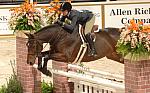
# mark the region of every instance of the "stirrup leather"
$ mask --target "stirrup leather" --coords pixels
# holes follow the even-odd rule
[[[78,53],[76,58],[73,62],[73,64],[78,63],[76,64],[80,64],[81,61],[84,55],[87,50],[87,45],[89,44],[85,41],[84,37],[85,38],[83,34],[82,36],[82,28],[80,24],[79,29],[79,34],[82,41],[82,45],[81,45]]]

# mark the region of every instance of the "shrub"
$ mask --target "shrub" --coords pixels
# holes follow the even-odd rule
[[[52,83],[46,83],[43,79],[42,86],[42,93],[53,93],[53,87]]]
[[[7,81],[6,93],[23,93],[23,89],[20,82],[17,80],[17,77],[14,73],[9,79],[8,83]]]
[[[12,74],[10,78],[9,76],[9,79],[7,81],[7,85],[5,86],[4,84],[1,89],[0,87],[0,93],[23,93],[23,89],[21,85],[20,81],[18,81],[17,76],[15,72],[15,70],[13,66],[12,67],[12,62],[10,62],[13,70],[13,74]]]
[[[6,90],[6,86],[3,85],[0,89],[0,93],[7,93]]]

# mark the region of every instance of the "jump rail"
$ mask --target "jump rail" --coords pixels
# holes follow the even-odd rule
[[[74,82],[74,93],[125,93],[124,90],[120,90],[119,88],[117,89],[112,88],[104,86],[99,84],[91,83],[79,80],[71,78],[69,79],[71,80],[69,81]]]
[[[114,78],[118,80],[120,80],[124,82],[124,76],[120,75],[107,72],[97,70],[88,68],[86,67],[77,66],[77,65],[68,64],[68,68],[71,69],[73,68],[74,70],[74,68],[78,70],[80,70],[86,73],[86,74],[90,74],[94,76],[102,77],[109,78]]]
[[[114,89],[117,90],[119,89],[120,91],[124,91],[125,87],[123,83],[117,82],[110,80],[106,79],[91,75],[84,74],[71,71],[66,72],[61,70],[53,69],[49,67],[48,66],[48,70],[52,72],[53,73],[65,76],[72,79],[69,80],[71,81],[76,80],[80,81],[84,82],[82,81],[94,84],[97,84],[105,87],[109,87]],[[37,68],[37,64],[34,64],[33,67],[36,68]]]

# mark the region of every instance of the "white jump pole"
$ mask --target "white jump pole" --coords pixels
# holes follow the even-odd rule
[[[53,73],[65,76],[70,78],[74,78],[84,81],[88,82],[95,83],[105,86],[110,87],[117,89],[119,88],[120,90],[124,90],[125,88],[124,84],[122,83],[117,82],[105,79],[97,77],[95,77],[88,75],[75,72],[69,71],[67,72],[60,70],[49,68],[47,69]],[[39,66],[36,64],[34,64],[33,67],[36,68]]]
[[[86,71],[90,73],[102,75],[109,77],[107,76],[114,78],[121,79],[119,80],[124,80],[124,76],[120,75],[107,72],[97,70],[88,68],[75,65],[69,64],[68,63],[68,68],[76,68],[77,70],[81,70],[86,72]]]

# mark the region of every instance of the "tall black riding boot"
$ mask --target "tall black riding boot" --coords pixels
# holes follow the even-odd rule
[[[95,48],[94,43],[92,39],[91,34],[90,33],[86,35],[87,43],[88,41],[89,45],[91,52],[90,50],[90,55],[96,57],[97,55],[96,49]]]

